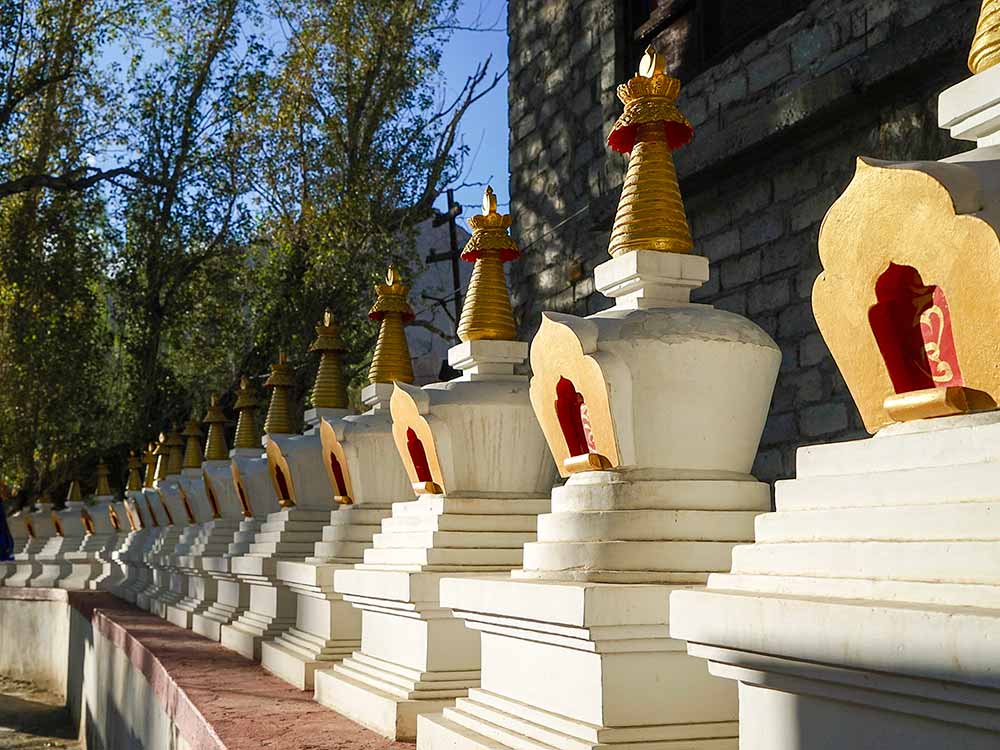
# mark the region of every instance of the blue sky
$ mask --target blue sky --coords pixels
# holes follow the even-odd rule
[[[499,84],[467,112],[461,128],[463,138],[470,150],[460,182],[476,183],[490,180],[498,198],[499,208],[506,209],[509,203],[507,78],[505,74]],[[480,27],[496,27],[495,31],[456,31],[443,51],[442,68],[447,93],[454,96],[478,63],[492,53],[491,71],[504,72],[508,61],[506,21],[508,16],[506,0],[462,0],[459,16],[462,25],[476,25]],[[460,189],[456,194],[456,200],[467,208],[463,211],[463,220],[476,213],[472,208],[480,206],[484,186],[472,186]],[[443,208],[446,202],[443,195],[438,207]]]

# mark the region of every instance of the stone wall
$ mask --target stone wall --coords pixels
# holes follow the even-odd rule
[[[937,125],[937,95],[942,89],[967,77],[966,59],[980,5],[979,0],[816,0],[803,12],[684,85],[680,106],[697,128],[694,142],[677,153],[677,164],[697,251],[711,259],[712,279],[693,298],[752,318],[780,343],[784,359],[754,473],[766,482],[793,475],[796,447],[864,435],[862,422],[812,317],[811,285],[820,270],[816,241],[823,216],[852,178],[857,155],[896,160],[941,158],[972,146],[953,141]],[[609,152],[603,142],[620,108],[613,91],[626,77],[620,4],[603,0],[510,0],[510,51],[511,201],[515,235],[526,253],[512,269],[513,298],[522,334],[531,337],[545,308],[587,315],[609,306],[609,300],[593,291],[590,270],[604,259],[625,165],[624,158]]]

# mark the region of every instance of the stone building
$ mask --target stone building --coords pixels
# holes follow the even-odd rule
[[[650,42],[667,54],[683,84],[679,105],[695,126],[695,140],[675,155],[697,252],[711,259],[712,279],[694,298],[752,318],[780,344],[784,359],[754,473],[765,482],[793,475],[796,446],[864,435],[863,425],[813,319],[810,302],[812,283],[820,271],[816,241],[823,216],[853,176],[857,154],[886,159],[939,159],[972,146],[955,141],[937,125],[937,94],[968,75],[966,61],[981,2],[977,0],[509,0],[511,212],[523,259],[511,269],[514,304],[523,335],[532,335],[545,308],[587,315],[611,304],[594,290],[590,270],[607,258],[607,243],[626,163],[603,142],[621,107],[614,88],[633,74],[641,52]]]

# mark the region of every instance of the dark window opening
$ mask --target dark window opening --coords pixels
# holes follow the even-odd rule
[[[245,517],[252,517],[253,513],[249,503],[243,486],[241,482],[236,482],[236,486],[241,506]]]
[[[292,498],[287,480],[283,472],[279,466],[275,465],[274,470],[274,475],[278,490],[279,499],[284,503],[291,502]]]

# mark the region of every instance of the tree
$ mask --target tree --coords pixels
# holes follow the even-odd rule
[[[115,89],[114,80],[105,66],[99,65],[99,56],[104,46],[132,24],[136,3],[110,0],[0,0],[0,174],[0,198],[40,188],[64,192],[76,192],[119,177],[146,178],[129,164],[100,169],[88,162],[88,151],[113,129]],[[20,146],[26,122],[72,90],[77,93],[74,128],[79,148],[75,160],[65,160],[57,165],[26,159]]]
[[[332,307],[347,340],[350,361],[359,380],[376,331],[365,319],[373,280],[383,275],[390,260],[409,270],[416,268],[412,250],[412,227],[429,216],[436,197],[458,176],[465,147],[459,143],[460,123],[467,109],[496,85],[503,74],[489,75],[490,60],[475,67],[456,96],[444,96],[439,67],[442,47],[455,24],[457,0],[358,0],[354,2],[306,1],[279,5],[276,13],[288,40],[260,100],[267,107],[252,125],[250,154],[257,156],[252,186],[260,203],[261,219],[254,268],[257,282],[251,317],[256,331],[257,359],[248,358],[248,366],[260,366],[260,353],[271,354],[281,346],[304,353],[313,325],[326,305]]]
[[[133,434],[137,440],[159,429],[165,419],[176,421],[187,417],[193,384],[178,382],[174,363],[192,361],[210,369],[217,363],[191,346],[192,334],[202,343],[208,337],[192,328],[195,319],[210,327],[220,318],[198,314],[191,309],[231,295],[244,266],[239,233],[246,219],[239,210],[244,188],[241,141],[235,123],[250,108],[246,82],[259,67],[260,48],[252,38],[241,38],[241,23],[253,9],[243,0],[181,0],[163,5],[153,17],[159,48],[147,55],[155,59],[143,69],[141,60],[133,62],[132,113],[129,118],[130,148],[137,154],[136,167],[150,178],[125,195],[120,214],[124,240],[115,257],[115,290],[123,321],[132,377],[130,392],[136,411]],[[239,304],[222,314],[238,316]],[[201,390],[213,384],[202,381],[197,384]]]

